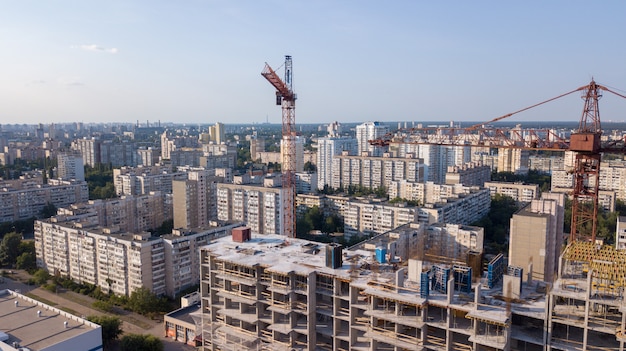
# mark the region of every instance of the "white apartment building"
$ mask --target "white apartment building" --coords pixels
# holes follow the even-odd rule
[[[383,187],[388,187],[393,181],[404,180],[412,182],[419,182],[424,181],[425,175],[425,167],[421,159],[414,158],[411,153],[401,158],[397,157],[393,157],[388,153],[384,154],[383,157],[365,156],[351,156],[345,151],[340,155],[335,157],[333,161],[333,170],[331,186],[336,189],[351,186],[360,186],[372,189]]]
[[[189,286],[197,284],[198,278],[197,247],[207,244],[209,239],[229,234],[231,229],[239,224],[205,229],[195,232],[174,231],[172,235],[161,237],[151,237],[149,233],[132,233],[118,231],[81,222],[65,221],[63,217],[53,217],[49,220],[35,221],[35,247],[38,267],[45,269],[52,274],[58,274],[81,283],[85,282],[99,286],[103,291],[128,296],[137,288],[146,287],[156,294],[172,296]]]
[[[68,220],[77,220],[85,223],[85,221],[97,226],[113,228],[116,230],[133,233],[142,232],[157,228],[162,225],[164,221],[171,220],[173,217],[171,195],[158,192],[153,192],[149,194],[133,196],[123,196],[119,198],[90,200],[86,202],[81,202],[69,205],[58,209],[58,215]]]
[[[391,230],[405,224],[416,221],[418,217],[418,208],[413,206],[409,207],[402,207],[383,202],[360,200],[352,200],[347,206],[343,216],[344,224],[344,234],[347,238],[364,234],[380,234]]]
[[[389,127],[379,122],[366,122],[356,126],[356,138],[358,142],[358,154],[360,155],[364,152],[368,152],[372,156],[381,156],[386,151],[384,147],[379,147],[368,144],[370,140],[374,140],[384,136],[385,134],[389,133]]]
[[[465,163],[459,166],[449,166],[445,178],[445,184],[462,184],[466,186],[478,186],[483,187],[485,182],[491,181],[491,167],[484,165],[479,161],[475,162]]]
[[[484,186],[490,190],[492,197],[496,194],[500,194],[508,196],[512,198],[518,202],[528,203],[535,199],[539,198],[539,186],[536,184],[528,184],[508,182],[485,182]]]
[[[182,180],[187,179],[187,174],[181,171],[173,172],[171,166],[158,165],[149,167],[123,167],[113,169],[114,186],[118,196],[125,195],[136,195],[145,194],[158,191],[167,194],[172,194],[172,181],[177,180]]]
[[[64,180],[70,180],[85,181],[83,159],[81,154],[77,152],[66,152],[57,154],[57,178]]]
[[[284,197],[283,196],[283,188],[267,187],[257,185],[216,183],[217,203],[217,219],[221,221],[229,221],[244,222],[254,233],[265,234],[271,233],[276,234],[283,234]]]
[[[615,246],[617,250],[625,250],[626,248],[626,217],[622,216],[617,217],[616,233],[615,242]]]
[[[309,173],[303,172],[295,172],[296,189],[296,193],[309,193],[316,192],[318,189],[317,183],[318,177],[316,172]]]
[[[57,208],[80,202],[84,202],[88,200],[88,184],[84,181],[49,179],[47,184],[42,184],[42,178],[34,179],[25,179],[6,181],[0,182],[0,222],[6,222],[22,220],[37,216],[47,204],[54,204]]]
[[[332,186],[332,180],[335,173],[333,169],[333,161],[336,156],[340,155],[345,151],[352,155],[356,155],[358,148],[357,139],[347,138],[319,138],[317,144],[317,157],[318,185],[319,189],[323,189],[326,186]]]
[[[452,223],[468,225],[482,218],[488,214],[491,204],[491,197],[488,189],[470,188],[469,193],[462,193],[445,199],[445,201],[434,203],[428,203],[421,207],[419,207],[418,220],[420,222],[431,224],[436,223]]]
[[[418,201],[422,204],[445,202],[449,198],[456,198],[463,195],[468,194],[478,189],[476,186],[466,186],[460,183],[454,184],[437,184],[433,182],[416,183],[402,180],[400,181],[391,182],[388,191],[390,199],[399,198],[412,201]]]

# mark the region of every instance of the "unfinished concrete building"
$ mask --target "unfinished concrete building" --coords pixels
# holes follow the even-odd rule
[[[559,278],[551,289],[549,284],[535,280],[521,281],[524,274],[532,275],[532,265],[527,273],[520,267],[508,266],[503,256],[499,255],[490,261],[483,277],[472,278],[471,268],[461,265],[432,264],[415,260],[403,261],[377,250],[349,249],[275,235],[223,237],[200,249],[203,350],[461,350],[465,351],[520,350],[530,351],[549,350],[623,350],[626,317],[623,291],[626,268],[626,254],[609,247],[599,248],[582,242],[569,246],[562,257]]]

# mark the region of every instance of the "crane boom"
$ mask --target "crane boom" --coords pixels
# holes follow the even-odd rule
[[[571,151],[576,153],[574,169],[574,185],[572,193],[572,216],[570,241],[585,240],[594,241],[597,229],[599,178],[601,156],[604,152],[626,154],[626,139],[603,142],[602,137],[598,101],[602,96],[602,90],[626,99],[625,96],[596,83],[592,80],[589,84],[536,104],[482,123],[465,128],[419,128],[401,129],[375,140],[370,140],[370,145],[387,146],[391,144],[416,144],[454,146],[477,146],[495,148],[508,148],[532,150]],[[577,130],[566,140],[549,129],[494,128],[486,125],[512,116],[519,113],[579,91],[583,91],[582,97],[585,101],[583,111]],[[589,236],[581,234],[589,227],[591,231]]]

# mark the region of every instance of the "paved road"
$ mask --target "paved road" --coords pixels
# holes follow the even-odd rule
[[[149,334],[159,337],[163,342],[165,351],[181,351],[196,350],[192,347],[169,339],[164,336],[164,326],[162,322],[155,321],[135,313],[124,311],[124,315],[118,315],[105,313],[84,305],[90,306],[94,299],[88,296],[75,293],[71,291],[66,291],[56,294],[44,289],[22,283],[17,279],[25,281],[29,278],[25,273],[18,271],[11,275],[12,279],[5,277],[0,277],[0,290],[4,289],[8,289],[25,294],[31,294],[53,303],[55,308],[64,308],[73,313],[79,316],[100,315],[112,315],[118,317],[123,320],[122,328],[124,333]],[[133,325],[133,321],[137,321]]]

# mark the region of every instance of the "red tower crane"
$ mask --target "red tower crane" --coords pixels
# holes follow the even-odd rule
[[[403,143],[452,146],[481,146],[495,148],[508,148],[533,150],[572,151],[576,153],[575,163],[573,171],[574,179],[570,241],[585,240],[595,241],[597,225],[600,161],[603,153],[613,153],[626,154],[626,144],[624,139],[603,142],[598,103],[603,91],[607,91],[622,98],[626,97],[592,80],[590,84],[578,88],[569,92],[522,109],[467,128],[411,128],[390,133],[382,138],[370,141],[370,144],[383,146]],[[496,122],[527,110],[582,90],[582,97],[585,101],[582,115],[577,130],[571,134],[569,140],[560,137],[548,129],[524,129],[514,128],[510,129],[487,127],[489,123]],[[586,238],[581,234],[583,227],[591,225],[591,236]]]
[[[292,59],[290,55],[285,56],[284,71],[284,81],[280,78],[274,70],[266,63],[261,75],[267,79],[276,90],[276,105],[282,105],[282,148],[283,152],[282,167],[282,185],[284,198],[283,203],[284,232],[287,237],[296,237],[295,204],[295,181],[296,161],[296,150],[295,109],[295,102],[297,97],[292,88]]]

